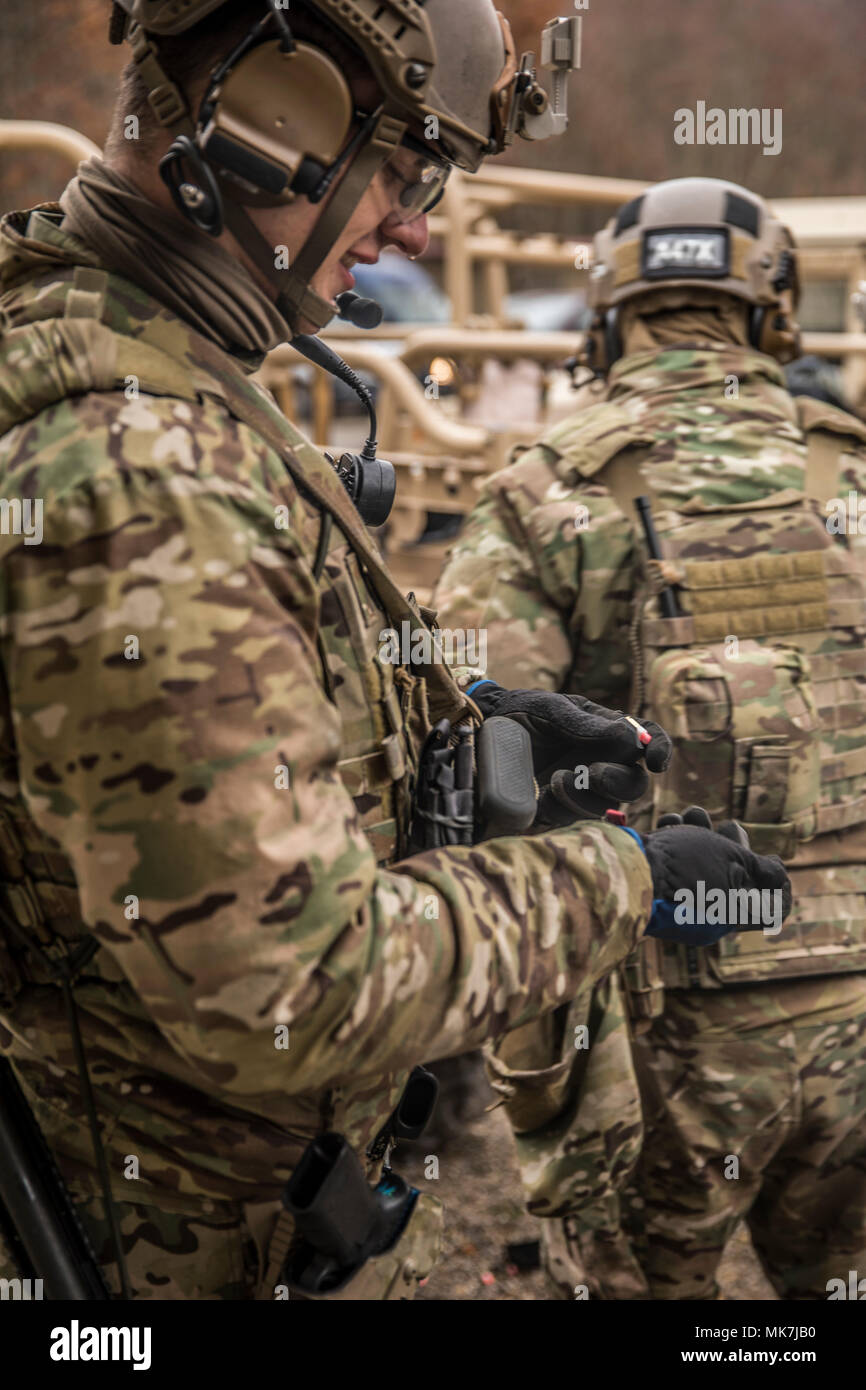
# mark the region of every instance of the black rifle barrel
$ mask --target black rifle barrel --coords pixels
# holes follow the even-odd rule
[[[651,558],[658,560],[663,560],[659,539],[652,519],[651,500],[647,495],[636,497],[635,503],[642,526]],[[662,617],[673,618],[683,616],[676,595],[670,585],[660,590],[658,595]]]
[[[107,1285],[65,1185],[55,1165],[41,1131],[8,1060],[0,1058],[0,1201],[38,1278],[43,1279],[49,1299],[85,1301],[110,1299]]]

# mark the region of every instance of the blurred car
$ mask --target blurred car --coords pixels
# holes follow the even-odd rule
[[[409,323],[421,326],[449,324],[451,320],[450,301],[427,268],[397,253],[386,251],[375,265],[356,264],[352,271],[355,282],[355,293],[378,302],[384,311],[383,323]],[[338,413],[353,412],[359,408],[357,398],[348,386],[338,380],[335,384],[335,408]],[[395,356],[401,351],[403,340],[375,337],[375,347],[385,354]],[[443,394],[448,390],[447,372],[436,363],[437,369],[432,374],[439,382]],[[360,378],[371,390],[375,398],[379,383],[374,376],[360,371]],[[424,385],[431,372],[429,363],[415,372],[419,380]],[[332,329],[341,325],[341,320],[335,316],[327,327]],[[335,348],[339,352],[339,338],[331,339]]]
[[[450,301],[425,266],[393,252],[386,252],[375,265],[358,264],[351,270],[356,282],[355,293],[374,299],[384,308],[384,322],[430,324],[448,324],[451,319]]]
[[[571,331],[580,332],[588,326],[590,316],[585,295],[581,290],[520,291],[506,296],[505,305],[507,317],[523,324],[527,330],[537,332]]]

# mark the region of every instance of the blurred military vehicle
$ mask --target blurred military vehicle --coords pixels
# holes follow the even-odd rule
[[[376,383],[380,448],[398,469],[397,499],[382,540],[397,579],[424,601],[435,579],[459,518],[471,507],[483,476],[505,464],[514,448],[532,442],[544,427],[574,410],[574,385],[592,394],[588,377],[574,379],[567,364],[579,345],[582,297],[590,269],[589,239],[508,227],[527,208],[544,209],[561,225],[561,209],[573,214],[574,224],[600,226],[614,207],[644,191],[643,182],[497,165],[486,167],[470,179],[455,171],[430,222],[431,244],[423,265],[393,265],[386,255],[377,267],[356,267],[357,292],[379,299],[387,314],[379,327],[365,332],[336,319],[324,334],[352,367]],[[862,307],[866,297],[866,197],[782,198],[771,204],[798,241],[804,289],[800,317],[804,328],[803,351],[823,365],[798,369],[793,389],[806,391],[835,366],[846,407],[860,413],[866,403],[866,334]],[[290,416],[301,419],[316,443],[331,449],[356,436],[356,424],[336,408],[333,378],[309,366],[290,346],[281,346],[267,358],[260,376]],[[64,154],[73,163],[97,151],[92,142],[65,127],[38,121],[0,121],[0,151],[24,151],[31,160],[48,151]],[[511,281],[518,272],[538,287],[515,289]]]

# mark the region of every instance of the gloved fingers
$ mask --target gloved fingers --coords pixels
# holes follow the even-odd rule
[[[624,716],[624,711],[611,709],[590,700],[582,696],[574,694],[570,694],[564,697],[578,709],[589,715],[594,715],[608,722],[613,721]]]
[[[604,816],[605,811],[612,806],[614,800],[608,791],[598,791],[593,785],[593,779],[591,775],[586,786],[582,785],[582,780],[576,781],[573,770],[568,771],[561,769],[554,772],[548,790],[553,801],[569,813],[572,819],[589,817],[598,818]]]
[[[639,738],[639,743],[649,770],[657,774],[667,769],[673,754],[673,742],[666,732],[654,721],[633,719],[624,711],[613,711],[580,696],[570,695],[568,699],[588,716],[597,716],[609,723],[625,718],[637,735],[642,728],[650,738]]]
[[[744,851],[744,858],[752,885],[763,890],[780,891],[782,906],[781,920],[785,920],[790,913],[792,904],[792,890],[789,876],[781,859],[777,856],[756,855],[750,851]]]
[[[592,750],[592,757],[587,761],[608,760],[634,762],[644,756],[645,745],[640,738],[640,726],[625,715],[611,720],[569,709],[564,717],[551,721],[533,719],[533,723],[546,740],[566,746],[583,745]]]
[[[536,816],[531,827],[533,833],[561,828],[574,824],[578,820],[601,819],[610,805],[610,799],[587,790],[576,791],[574,787],[572,775],[561,770],[554,774],[554,782],[541,790],[537,805]]]
[[[668,765],[672,752],[671,740],[659,726],[651,721],[646,726],[620,711],[612,710],[581,697],[546,691],[507,690],[495,685],[480,686],[475,699],[485,716],[496,714],[510,717],[527,729],[532,741],[534,771],[539,784],[548,785],[554,772],[581,764],[614,763],[631,766],[642,760],[651,771],[661,771]]]
[[[748,931],[765,929],[771,924],[778,928],[790,913],[792,905],[792,888],[782,860],[775,856],[761,856],[744,847],[737,833],[729,833],[736,823],[727,822],[728,834],[722,835],[702,825],[684,823],[656,830],[644,837],[644,848],[652,870],[654,897],[669,902],[679,902],[678,893],[684,890],[695,895],[692,901],[695,910],[706,892],[727,894],[728,909],[734,914],[730,922],[731,929]],[[756,908],[751,890],[759,890],[760,912]],[[737,891],[731,900],[730,889],[747,891],[745,901]],[[768,889],[774,895],[768,904],[765,894]],[[669,828],[678,830],[676,835],[669,834]]]
[[[600,798],[587,791],[581,792],[581,802],[574,798],[578,795],[556,794],[552,787],[543,787],[538,796],[538,805],[535,809],[535,819],[530,826],[531,834],[537,834],[539,830],[560,830],[567,826],[573,826],[575,820],[597,820],[605,814],[606,807]],[[563,778],[570,775],[563,772]]]
[[[588,767],[571,770],[559,769],[552,774],[550,784],[553,794],[561,804],[574,807],[581,812],[602,816],[605,811],[621,802],[632,802],[644,794],[648,785],[648,776],[642,768],[608,763],[593,763]]]
[[[618,727],[607,726],[604,734],[578,738],[572,733],[565,734],[561,729],[556,739],[545,740],[542,746],[533,736],[533,749],[535,773],[539,784],[544,785],[551,781],[555,772],[559,770],[570,772],[576,769],[587,769],[595,765],[615,765],[632,770],[642,761],[642,748],[637,740],[633,726],[623,720],[618,722]]]
[[[683,817],[677,813],[666,813],[659,818],[656,828],[664,828],[683,824]]]
[[[570,804],[563,804],[547,785],[541,790],[538,800],[535,818],[530,829],[532,833],[563,828],[574,823],[576,820],[585,818],[583,813]]]
[[[647,774],[641,766],[635,765],[626,767],[619,763],[595,762],[587,769],[589,790],[605,799],[605,809],[613,807],[620,802],[631,802],[639,799],[647,790],[649,782]]]
[[[548,691],[508,691],[495,687],[483,687],[478,693],[487,697],[479,702],[485,713],[494,713],[511,717],[528,729],[535,740],[550,748],[550,759],[556,758],[561,748],[566,754],[558,759],[557,766],[565,766],[570,756],[569,748],[575,741],[591,743],[595,749],[597,740],[600,758],[621,760],[619,749],[622,744],[631,755],[627,760],[632,762],[643,755],[644,747],[638,726],[620,711],[612,711],[576,696],[568,696]],[[603,744],[606,739],[610,741],[610,748]],[[597,760],[594,756],[586,761]]]
[[[709,830],[713,829],[711,817],[703,807],[692,805],[683,814],[683,822],[686,824],[704,828]]]
[[[666,732],[655,721],[642,721],[644,727],[651,737],[651,741],[645,745],[644,754],[647,768],[654,773],[659,773],[665,771],[670,763],[673,753],[673,742]]]
[[[744,828],[739,822],[732,820],[727,820],[722,822],[715,828],[717,833],[746,849],[750,848],[748,835]]]

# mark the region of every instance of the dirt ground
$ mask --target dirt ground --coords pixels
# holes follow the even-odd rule
[[[400,1145],[393,1166],[423,1191],[431,1191],[443,1201],[446,1213],[443,1251],[440,1261],[417,1297],[423,1300],[547,1300],[555,1297],[541,1269],[519,1271],[506,1255],[506,1245],[538,1240],[538,1221],[524,1211],[511,1131],[502,1109],[480,1114],[476,1103],[474,1117],[466,1121],[458,1137]],[[776,1296],[756,1261],[746,1228],[740,1227],[730,1242],[721,1266],[720,1281],[727,1300],[775,1300]],[[440,1174],[436,1181],[425,1178],[425,1155],[437,1154]]]

